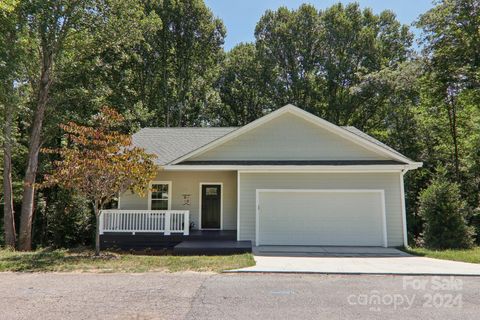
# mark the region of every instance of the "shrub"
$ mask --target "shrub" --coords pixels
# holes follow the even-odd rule
[[[35,231],[34,235],[35,245],[59,248],[69,248],[91,244],[93,240],[94,228],[94,218],[91,207],[87,201],[82,197],[70,191],[59,188],[54,188],[50,189],[45,189],[40,192],[38,197],[36,214],[35,219]]]
[[[0,217],[0,248],[4,246],[4,235],[3,218],[3,204],[2,206],[2,211],[1,211],[2,213]]]
[[[471,217],[470,220],[470,224],[474,229],[475,230],[476,236],[475,240],[476,244],[480,244],[480,208],[476,208],[473,212]]]
[[[424,232],[424,238],[425,246],[434,249],[463,248],[468,248],[473,246],[473,239],[474,233],[473,228],[468,226],[466,222],[466,203],[462,200],[458,184],[451,182],[443,176],[439,176],[433,180],[429,186],[421,192],[419,200],[420,200],[419,214],[425,219]]]

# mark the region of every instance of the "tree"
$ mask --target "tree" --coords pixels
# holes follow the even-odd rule
[[[201,125],[206,119],[204,111],[211,106],[219,103],[218,93],[213,86],[219,74],[219,66],[224,54],[222,47],[225,35],[225,29],[221,20],[215,17],[202,0],[156,0],[142,2],[145,15],[158,15],[158,23],[153,27],[143,29],[144,41],[128,47],[128,51],[115,54],[106,51],[105,60],[109,62],[121,61],[103,75],[110,85],[111,94],[107,98],[108,104],[116,106],[123,114],[144,115],[139,123],[144,126],[164,126],[168,127],[194,125]]]
[[[151,8],[159,15],[164,27],[156,33],[146,37],[153,50],[150,50],[148,62],[153,68],[153,86],[148,86],[149,92],[150,103],[153,110],[162,110],[164,114],[159,114],[159,119],[163,119],[163,125],[168,126],[200,125],[203,111],[208,105],[215,102],[216,93],[213,89],[213,84],[219,72],[219,63],[223,57],[223,51],[222,47],[225,35],[225,29],[222,21],[214,16],[202,0],[188,0],[184,1],[166,0]],[[160,95],[156,96],[155,92]]]
[[[261,65],[264,66],[263,80],[267,85],[267,96],[271,97],[273,105],[280,106],[288,103],[292,103],[332,122],[341,125],[354,125],[362,129],[362,124],[355,116],[369,114],[369,108],[379,109],[375,106],[375,96],[365,96],[352,89],[361,82],[366,75],[387,68],[395,68],[397,64],[405,61],[409,58],[412,36],[407,26],[400,24],[392,12],[386,11],[376,15],[369,9],[361,10],[358,4],[341,5],[337,4],[323,11],[317,11],[312,5],[302,5],[295,11],[283,7],[274,12],[268,10],[262,17],[255,28],[256,46]]]
[[[17,1],[9,0],[0,4],[0,105],[4,106],[3,145],[3,176],[4,220],[5,245],[14,249],[16,245],[16,232],[12,180],[12,160],[13,138],[13,130],[16,107],[15,106],[18,102],[15,81],[18,81],[19,63],[23,53],[18,43],[18,38]]]
[[[95,215],[96,221],[95,254],[98,255],[100,250],[99,225],[101,210],[120,193],[131,190],[143,195],[150,181],[157,175],[157,168],[153,161],[154,156],[146,153],[143,149],[132,146],[130,135],[123,134],[117,130],[125,119],[113,109],[104,107],[98,115],[94,116],[90,126],[81,125],[71,122],[61,126],[66,133],[66,142],[64,146],[56,150],[46,150],[47,152],[59,154],[60,159],[54,162],[54,168],[50,174],[45,176],[45,185],[57,185],[63,188],[74,190],[87,198],[91,202]]]
[[[322,46],[327,43],[322,43],[321,17],[317,10],[311,5],[302,5],[296,10],[292,10],[282,7],[275,11],[267,10],[255,27],[256,48],[259,62],[263,67],[261,80],[268,84],[267,90],[264,94],[272,97],[272,107],[276,107],[291,103],[320,115],[320,108],[324,101],[319,90],[325,85],[324,78],[321,68],[323,59]]]
[[[478,105],[480,101],[480,49],[480,35],[478,31],[480,27],[480,5],[478,0],[444,0],[438,2],[437,6],[420,16],[416,26],[423,30],[424,53],[428,67],[425,77],[428,81],[427,91],[430,104],[436,106],[447,123],[446,127],[451,143],[450,152],[456,181],[460,183],[462,176],[462,161],[461,138],[459,119],[464,111],[465,96],[470,96],[470,103]]]
[[[257,56],[256,49],[254,44],[241,44],[236,46],[227,54],[222,66],[222,71],[218,83],[219,92],[222,103],[220,107],[210,119],[219,118],[220,123],[230,126],[242,126],[262,116],[266,106],[270,104],[264,90],[264,85],[260,81],[262,69]]]
[[[458,183],[462,197],[470,208],[479,208],[480,198],[480,166],[478,166],[478,149],[480,138],[480,71],[480,35],[478,31],[480,27],[480,4],[478,0],[443,0],[437,2],[435,7],[419,17],[416,26],[422,30],[423,56],[425,67],[420,83],[421,97],[418,110],[419,139],[423,145],[423,159],[432,172],[435,167],[439,165],[446,167],[449,179]]]
[[[35,108],[29,144],[28,162],[25,173],[20,222],[19,245],[19,250],[30,250],[35,190],[34,186],[38,167],[38,157],[40,149],[42,129],[51,86],[54,79],[52,75],[54,68],[54,64],[64,48],[65,40],[70,33],[74,30],[81,17],[90,4],[89,1],[58,1],[49,0],[45,1],[35,1],[24,3],[23,12],[28,23],[28,28],[32,36],[31,42],[36,44],[39,54],[35,57],[39,61],[38,66],[40,71],[34,76],[33,83],[36,95],[34,99]]]
[[[438,249],[461,248],[470,248],[473,244],[473,238],[474,233],[471,227],[467,226],[465,211],[467,207],[465,201],[461,199],[460,191],[458,185],[449,181],[445,177],[444,170],[440,170],[440,174],[431,182],[430,186],[422,191],[420,195],[420,207],[419,212],[425,221],[424,234],[425,245],[430,248]]]
[[[74,63],[71,58],[76,56],[77,52],[85,53],[83,49],[92,47],[82,45],[88,44],[95,32],[101,30],[106,44],[118,45],[117,39],[130,39],[129,33],[136,34],[137,25],[141,24],[143,16],[138,14],[143,12],[138,10],[140,4],[134,0],[114,0],[110,1],[96,0],[36,0],[21,2],[21,18],[25,23],[25,37],[24,41],[28,43],[29,51],[28,79],[33,90],[31,100],[33,115],[30,131],[27,162],[24,179],[19,238],[19,250],[30,250],[32,241],[32,227],[35,193],[35,185],[39,163],[39,151],[43,142],[45,116],[48,106],[52,107],[52,94],[65,66]]]

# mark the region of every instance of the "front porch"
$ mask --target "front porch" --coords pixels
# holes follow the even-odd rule
[[[186,210],[104,210],[101,215],[100,224],[101,249],[113,249],[141,251],[162,252],[166,251],[175,254],[199,254],[203,255],[226,254],[231,254],[251,252],[252,248],[251,241],[237,241],[237,230],[206,230],[190,229],[190,212]]]

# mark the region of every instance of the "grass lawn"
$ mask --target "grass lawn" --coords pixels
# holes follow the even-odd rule
[[[240,268],[255,265],[252,254],[245,254],[221,256],[184,256],[162,255],[156,256],[123,254],[108,252],[102,252],[101,257],[94,257],[92,251],[84,250],[39,250],[32,252],[19,252],[0,249],[0,272],[10,271],[21,272],[137,272],[160,271],[174,272],[185,271],[220,272],[224,270]]]
[[[473,247],[475,248],[464,250],[455,249],[443,250],[433,250],[422,248],[410,248],[406,250],[406,252],[415,255],[447,260],[451,260],[467,262],[472,263],[480,263],[480,247]]]

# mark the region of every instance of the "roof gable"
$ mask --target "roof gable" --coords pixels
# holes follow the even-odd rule
[[[285,113],[261,125],[203,153],[189,158],[190,161],[235,160],[352,160],[388,160],[389,158],[371,151],[353,142],[303,119],[292,113]]]
[[[133,135],[132,140],[134,146],[144,148],[148,153],[157,155],[156,163],[159,165],[164,165],[207,144],[237,129],[236,127],[225,127],[221,128],[144,128]]]
[[[292,105],[287,105],[273,112],[219,138],[171,162],[172,165],[185,161],[218,160],[288,160],[308,160],[312,159],[321,160],[396,160],[405,163],[413,163],[413,161],[358,130],[352,127],[347,130],[311,114]],[[370,137],[371,139],[364,138],[361,134]],[[304,143],[302,137],[309,142]],[[274,135],[278,139],[271,139]]]

